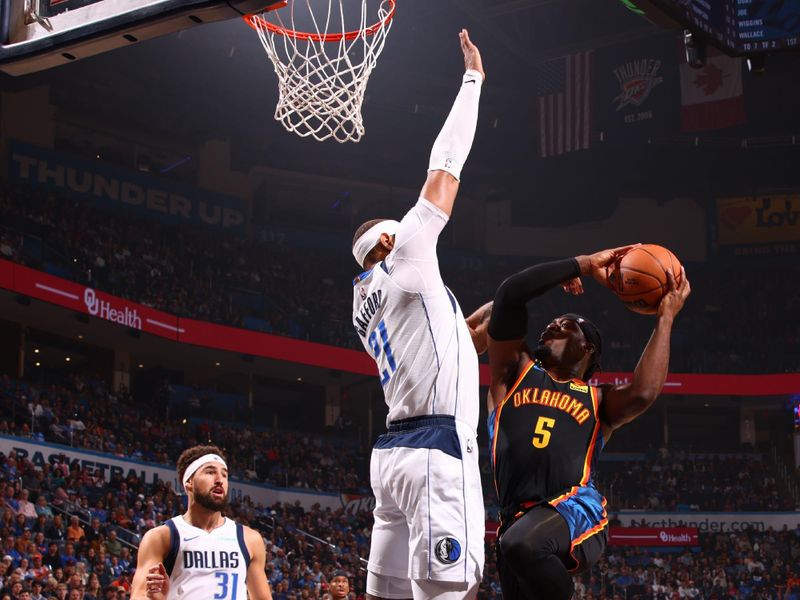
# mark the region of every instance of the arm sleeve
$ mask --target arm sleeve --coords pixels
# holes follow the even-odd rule
[[[576,258],[562,260],[540,264],[526,269],[511,276],[504,281],[497,290],[489,326],[489,334],[494,340],[503,341],[521,339],[527,336],[527,302],[551,289],[561,283],[580,276],[580,269]]]
[[[440,209],[425,199],[421,197],[415,206],[411,208],[401,221],[396,235],[394,248],[385,261],[393,280],[403,289],[413,292],[424,292],[434,287],[443,285],[436,252],[439,235],[448,221],[448,216]]]

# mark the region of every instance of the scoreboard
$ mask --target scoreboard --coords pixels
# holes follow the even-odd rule
[[[636,7],[644,16],[652,17],[656,11],[663,11],[682,26],[701,33],[713,43],[731,55],[748,55],[800,48],[800,0],[622,0],[631,8]]]

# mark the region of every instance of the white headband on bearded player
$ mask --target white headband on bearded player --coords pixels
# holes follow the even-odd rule
[[[386,233],[391,236],[395,234],[400,224],[396,221],[392,220],[384,220],[369,229],[357,239],[353,247],[353,254],[359,266],[363,268],[365,259],[369,253],[379,243],[381,234]]]
[[[227,470],[227,466],[223,458],[215,454],[205,454],[195,460],[189,465],[184,473],[182,482],[185,490],[187,484],[196,471],[204,465],[210,462],[220,463]]]

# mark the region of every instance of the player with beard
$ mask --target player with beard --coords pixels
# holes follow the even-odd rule
[[[137,567],[132,586],[131,600],[168,600],[179,599],[190,600],[211,598],[230,599],[271,600],[272,596],[265,573],[266,551],[261,534],[222,515],[228,500],[228,470],[221,450],[215,446],[196,446],[183,451],[177,462],[178,476],[188,497],[188,507],[186,512],[147,532],[139,546]]]
[[[497,563],[505,600],[568,600],[573,594],[572,575],[589,569],[600,557],[605,547],[607,523],[605,500],[594,485],[594,473],[599,454],[615,430],[644,413],[660,394],[668,373],[671,326],[691,290],[684,271],[678,285],[673,273],[668,273],[669,290],[659,304],[654,330],[629,383],[594,387],[586,383],[599,367],[603,343],[598,328],[584,317],[569,312],[553,319],[545,328],[534,351],[525,344],[528,327],[527,302],[559,285],[574,295],[583,291],[579,277],[589,275],[607,287],[608,267],[629,250],[629,246],[534,266],[510,277],[500,285],[490,312],[488,345],[491,379],[488,401],[490,449],[501,514]]]

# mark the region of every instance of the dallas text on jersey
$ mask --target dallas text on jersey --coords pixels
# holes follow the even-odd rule
[[[235,551],[230,552],[226,551],[209,551],[183,550],[183,569],[233,569],[238,568],[241,554]]]

